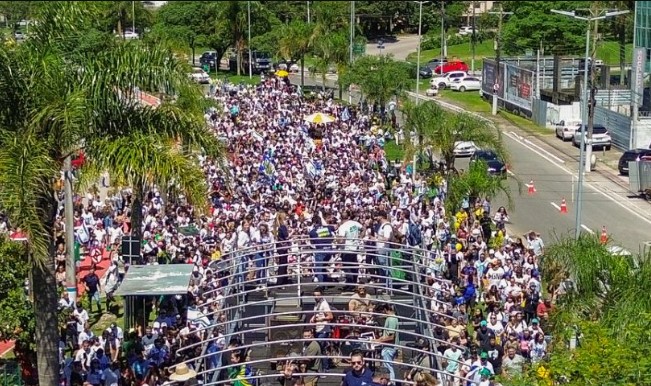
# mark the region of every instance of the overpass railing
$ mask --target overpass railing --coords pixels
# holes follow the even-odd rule
[[[307,294],[312,292],[316,286],[328,288],[322,296],[331,303],[340,304],[344,301],[346,310],[332,309],[333,319],[327,326],[334,332],[349,329],[381,334],[388,330],[379,323],[385,315],[375,311],[361,312],[370,319],[376,319],[376,325],[362,325],[351,323],[351,312],[347,307],[352,294],[333,293],[329,288],[345,285],[356,287],[361,284],[343,282],[339,276],[337,281],[315,283],[303,274],[310,269],[320,272],[324,269],[333,277],[331,270],[350,276],[356,268],[363,269],[363,274],[358,276],[369,293],[376,292],[371,300],[375,305],[386,304],[399,305],[400,313],[407,311],[409,315],[396,314],[399,326],[413,327],[413,331],[401,328],[397,337],[409,343],[381,344],[385,348],[393,348],[404,353],[430,355],[431,368],[425,370],[414,363],[384,360],[379,349],[365,351],[371,364],[390,364],[405,370],[417,369],[444,377],[461,378],[460,374],[449,374],[443,370],[443,359],[438,346],[453,347],[452,343],[434,338],[432,327],[446,327],[431,318],[450,319],[454,317],[432,308],[431,285],[433,281],[450,282],[430,272],[430,262],[435,257],[433,252],[422,248],[386,242],[383,247],[368,244],[369,240],[348,240],[348,244],[337,242],[317,250],[311,248],[309,237],[291,240],[291,246],[274,243],[245,248],[226,255],[220,261],[211,263],[209,267],[218,274],[222,285],[201,295],[209,301],[222,294],[223,307],[203,315],[210,320],[210,324],[193,332],[202,337],[201,342],[187,345],[177,350],[178,363],[186,363],[197,371],[199,377],[209,386],[232,382],[225,374],[230,369],[242,365],[258,368],[259,372],[247,378],[261,381],[278,375],[275,364],[286,361],[307,361],[316,358],[304,356],[298,346],[309,341],[297,336],[296,332],[315,327],[315,323],[305,322],[315,311],[309,307],[315,302]],[[317,358],[342,362],[349,358],[349,347],[368,347],[368,343],[350,336],[346,337],[330,335],[313,339],[328,351]],[[230,363],[230,355],[233,351],[253,353],[263,359],[248,358],[242,363]],[[286,356],[272,357],[271,346],[286,349]],[[423,339],[432,350],[423,350],[410,343]],[[355,255],[354,262],[349,265],[340,258],[342,254]],[[242,343],[236,347],[226,347],[227,342],[238,336]],[[322,371],[316,375],[327,377],[341,377],[339,373]],[[330,257],[328,262],[314,261],[314,253]],[[288,273],[281,275],[269,275],[270,269],[280,272],[285,266]],[[250,314],[253,307],[264,307],[264,314]],[[208,352],[207,348],[221,342],[218,353]],[[291,331],[287,338],[276,339],[282,331]],[[251,337],[265,335],[264,341],[253,341]],[[273,324],[269,321],[276,321],[289,318],[290,322]],[[288,279],[283,285],[277,285],[279,277]],[[201,354],[195,355],[199,346]],[[357,244],[354,251],[351,243]]]

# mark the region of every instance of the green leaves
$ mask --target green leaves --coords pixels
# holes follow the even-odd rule
[[[340,82],[345,88],[352,84],[357,85],[361,90],[365,98],[377,102],[382,106],[386,105],[393,96],[400,96],[403,91],[407,88],[407,83],[410,79],[408,66],[404,63],[396,61],[389,55],[377,56],[371,56],[367,55],[357,59],[344,75],[340,76]]]

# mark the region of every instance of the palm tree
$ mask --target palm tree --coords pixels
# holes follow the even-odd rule
[[[304,80],[305,56],[311,48],[313,43],[312,37],[314,33],[314,26],[303,21],[297,20],[284,27],[284,32],[279,42],[279,51],[281,55],[287,59],[301,59],[301,86],[304,86]]]
[[[418,104],[408,101],[404,102],[405,127],[408,132],[415,131],[419,138],[419,149],[429,148],[439,153],[449,172],[455,171],[454,165],[455,161],[454,149],[458,141],[473,141],[478,147],[492,149],[502,160],[507,160],[508,156],[501,139],[501,135],[496,127],[469,114],[463,113],[451,113],[444,110],[437,104],[433,102],[422,102]],[[415,149],[411,148],[412,155]]]
[[[248,22],[247,17],[247,5],[245,1],[240,1],[235,0],[231,1],[223,2],[223,7],[220,15],[219,22],[229,27],[231,42],[236,51],[237,69],[237,75],[239,76],[243,67],[243,53],[247,45],[247,38],[246,34]]]
[[[28,236],[32,285],[36,294],[34,301],[36,324],[37,365],[40,386],[57,386],[59,375],[58,350],[57,297],[53,258],[55,249],[54,226],[58,208],[54,186],[66,157],[81,149],[88,155],[89,170],[107,169],[132,182],[154,182],[153,173],[160,174],[162,183],[176,183],[198,200],[204,185],[198,182],[200,170],[192,154],[200,149],[209,157],[220,158],[222,153],[216,138],[207,131],[202,120],[201,92],[187,77],[187,65],[178,62],[171,53],[157,46],[143,46],[137,43],[117,43],[104,52],[85,56],[71,53],[74,43],[93,27],[98,14],[83,4],[72,2],[45,3],[39,23],[34,27],[34,36],[23,44],[13,48],[0,48],[0,87],[7,92],[0,93],[0,182],[4,188],[0,191],[0,205],[7,214],[11,224],[24,230]],[[139,103],[138,90],[169,96],[159,108],[146,108]]]

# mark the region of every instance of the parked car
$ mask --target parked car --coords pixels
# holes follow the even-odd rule
[[[18,30],[14,32],[14,36],[15,40],[24,40],[25,38],[25,34],[21,31]]]
[[[218,65],[216,62],[216,52],[214,51],[205,51],[200,57],[199,61],[202,66],[204,65],[208,65],[211,71],[212,70],[216,70]]]
[[[468,74],[463,71],[454,71],[442,76],[438,75],[430,80],[430,85],[437,85],[439,89],[443,89],[447,87],[455,81],[467,76]]]
[[[129,40],[135,39],[139,39],[139,34],[135,31],[128,29],[124,31],[123,35],[124,39]]]
[[[555,132],[556,136],[564,141],[568,141],[573,139],[576,130],[580,129],[582,122],[580,121],[571,121],[567,123],[563,121],[556,125]]]
[[[431,59],[427,64],[427,67],[433,70],[435,69],[442,64],[448,63],[448,60],[444,58],[443,59],[439,58],[433,58],[435,59]]]
[[[430,85],[430,87],[426,90],[425,94],[428,96],[434,96],[438,95],[438,86],[436,85]]]
[[[434,71],[437,74],[446,74],[453,71],[459,71],[468,72],[468,65],[461,61],[453,61],[451,62],[445,63],[436,67]]]
[[[604,147],[606,151],[611,149],[612,139],[606,127],[601,125],[594,125],[593,128],[592,140],[591,141],[593,147]],[[573,137],[572,142],[575,147],[580,147],[582,137],[581,126],[579,126]]]
[[[300,67],[298,63],[292,63],[290,66],[288,71],[293,73],[297,73],[300,72]]]
[[[473,141],[456,141],[453,151],[455,157],[469,157],[473,155],[478,149]]]
[[[210,77],[203,69],[194,67],[192,70],[192,72],[190,75],[193,80],[197,83],[202,84],[208,84],[210,81]]]
[[[475,153],[471,156],[470,160],[471,164],[473,162],[482,161],[486,163],[488,167],[488,173],[497,176],[506,177],[507,173],[507,168],[505,162],[499,158],[497,154],[492,150],[484,150],[480,149],[475,151]]]
[[[473,32],[473,27],[471,26],[461,26],[457,34],[462,36],[471,35]]]
[[[434,75],[433,74],[432,70],[428,67],[424,66],[426,67],[421,67],[419,74],[421,78],[430,78]]]
[[[470,76],[465,77],[461,78],[452,82],[449,86],[451,90],[463,92],[467,91],[476,90],[481,90],[481,80],[478,78]]]
[[[651,149],[631,149],[623,153],[619,160],[618,165],[618,170],[621,175],[629,175],[629,167],[628,162],[635,161],[642,158],[651,156]]]

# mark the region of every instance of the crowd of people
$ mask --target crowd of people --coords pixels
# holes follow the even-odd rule
[[[534,231],[521,238],[506,235],[507,211],[502,207],[495,211],[488,197],[468,197],[456,213],[447,213],[444,204],[447,188],[443,178],[437,186],[428,186],[425,176],[411,175],[408,168],[393,166],[382,147],[386,138],[372,109],[342,106],[324,94],[306,96],[284,78],[266,77],[256,87],[226,83],[213,85],[208,96],[220,106],[207,112],[204,119],[228,150],[227,168],[205,156],[198,157],[211,189],[211,212],[198,216],[183,197],[166,198],[154,187],[144,201],[143,262],[194,264],[187,295],[151,299],[145,308],[144,320],[151,320],[124,332],[113,324],[96,337],[89,324],[93,304],[100,315],[103,311],[98,295],[106,293],[106,310],[111,308],[112,295],[121,279],[120,239],[130,231],[131,190],[111,188],[105,201],[98,192],[79,200],[75,218],[76,236],[84,248],[82,254],[96,264],[107,258],[110,266],[101,278],[92,269],[82,278],[88,302],[70,302],[64,291],[59,306],[71,315],[62,332],[61,356],[67,386],[197,384],[197,372],[231,365],[221,376],[237,386],[247,386],[252,382],[245,352],[231,350],[244,342],[223,338],[224,329],[215,329],[212,337],[207,337],[201,321],[188,317],[188,310],[199,311],[209,323],[225,322],[224,301],[229,281],[214,263],[237,259],[247,280],[260,290],[285,286],[299,276],[320,284],[343,283],[346,290],[355,290],[348,308],[355,319],[375,311],[386,314],[383,331],[376,338],[383,364],[371,375],[355,350],[349,359],[352,369],[343,381],[346,386],[411,382],[421,385],[490,385],[496,375],[513,376],[522,372],[526,363],[540,361],[546,354],[545,330],[552,300],[542,297],[539,262],[544,254],[544,243]],[[397,319],[390,303],[378,304],[366,296],[364,284],[391,292],[395,279],[402,284],[413,282],[426,287],[431,306],[429,312],[434,341],[417,340],[416,346],[422,352],[412,359],[416,367],[401,375],[392,363],[400,354]],[[329,360],[288,362],[279,376],[280,384],[316,386],[320,377],[293,374],[327,371]],[[315,328],[304,331],[304,338],[332,337],[334,318],[328,305],[318,301],[311,320]],[[406,277],[392,267],[396,260],[395,251],[417,246],[427,252],[401,255],[405,259],[415,259],[422,269]],[[206,353],[213,353],[202,370],[186,360],[201,353],[200,340],[211,338]],[[56,280],[65,282],[65,247],[62,243],[55,257],[60,264]],[[317,112],[334,118],[330,123],[313,123],[304,119]],[[425,353],[440,354],[443,368],[438,371],[435,357]],[[325,353],[323,345],[316,343],[311,352]],[[216,355],[225,349],[231,349],[228,357]],[[197,230],[189,234],[179,230],[189,228]],[[385,108],[375,109],[386,116]]]

